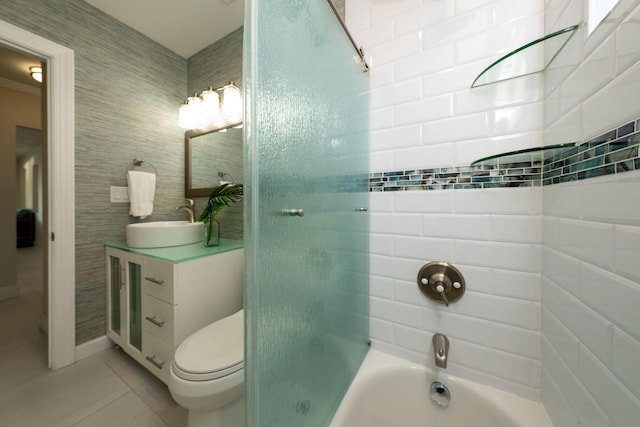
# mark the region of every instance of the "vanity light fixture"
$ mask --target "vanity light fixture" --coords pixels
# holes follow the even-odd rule
[[[179,108],[178,125],[184,129],[194,129],[201,128],[213,125],[220,126],[236,123],[242,121],[242,100],[240,90],[232,81],[228,85],[215,89],[210,87],[199,95],[195,94],[187,99]],[[222,94],[222,99],[220,99],[220,91]]]
[[[38,66],[31,66],[33,67],[29,67],[30,74],[33,79],[40,83],[42,82],[43,78],[43,74],[42,67]]]

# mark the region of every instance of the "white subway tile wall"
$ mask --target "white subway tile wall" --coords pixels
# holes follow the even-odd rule
[[[433,351],[429,342],[434,332],[446,333],[452,341],[449,368],[451,372],[532,398],[539,398],[540,377],[541,279],[541,188],[520,189],[419,191],[372,193],[371,216],[371,287],[372,291],[371,332],[374,347],[423,363],[433,363]],[[461,300],[447,307],[428,300],[421,294],[416,283],[417,272],[423,264],[434,260],[448,261],[459,267],[467,280],[467,292]]]
[[[640,172],[633,172],[544,187],[543,239],[542,394],[545,406],[555,426],[637,426],[640,418],[640,309]],[[603,25],[587,39],[584,26],[565,48],[574,54],[555,64],[546,74],[545,125],[545,144],[568,142],[566,138],[575,135],[575,140],[587,140],[636,118],[640,110],[640,47],[637,42],[640,32],[640,1],[622,0]],[[583,21],[586,12],[580,1],[550,0],[546,8],[547,33]]]
[[[371,193],[371,334],[374,347],[419,362],[433,364],[432,334],[436,332],[446,333],[452,341],[448,371],[528,397],[540,400],[541,259],[542,188],[507,189],[420,191]],[[503,54],[543,35],[544,1],[536,0],[516,7],[508,1],[462,0],[380,2],[372,0],[350,0],[347,4],[347,23],[357,43],[362,45],[371,65],[371,172],[469,165],[471,161],[501,152],[543,144],[542,78],[536,75],[470,90],[471,81],[487,66]],[[426,299],[417,288],[416,275],[422,265],[435,259],[454,263],[467,278],[467,292],[461,301],[446,307]]]
[[[534,399],[542,398],[556,427],[631,426],[640,416],[639,375],[624,372],[640,360],[639,327],[640,270],[637,261],[640,250],[640,173],[630,173],[542,187],[506,189],[371,192],[371,333],[374,348],[434,367],[431,337],[434,332],[446,333],[451,340],[449,372]],[[371,172],[466,166],[478,158],[537,145],[585,141],[640,117],[640,48],[637,44],[639,15],[638,0],[624,0],[612,15],[616,25],[606,25],[586,42],[581,28],[547,72],[470,90],[470,83],[485,67],[504,54],[547,33],[584,21],[585,8],[581,1],[551,0],[516,2],[501,0],[437,0],[380,2],[375,0],[348,0],[345,20],[358,44],[362,45],[371,65],[372,129]],[[426,299],[415,284],[418,268],[432,260],[452,261],[467,278],[467,295],[447,308]],[[602,380],[603,392],[595,387]]]

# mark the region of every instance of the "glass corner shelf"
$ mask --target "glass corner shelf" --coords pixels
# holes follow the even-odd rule
[[[547,67],[569,40],[579,26],[575,25],[555,32],[527,44],[511,52],[497,60],[479,74],[477,78],[472,82],[471,88],[487,85],[494,83],[544,71]]]
[[[472,162],[470,166],[477,166],[498,167],[511,165],[519,163],[540,162],[544,163],[545,160],[556,156],[576,146],[577,142],[558,144],[543,147],[537,147],[513,151],[499,154],[479,159]]]

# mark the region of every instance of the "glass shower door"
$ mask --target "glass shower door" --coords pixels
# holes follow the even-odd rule
[[[247,99],[245,130],[245,254],[246,376],[247,426],[277,427],[323,427],[328,425],[368,349],[368,162],[368,75],[328,3],[323,0],[253,0],[247,4],[247,19],[245,25],[245,95]]]

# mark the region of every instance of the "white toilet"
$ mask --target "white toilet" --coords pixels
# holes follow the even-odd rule
[[[210,324],[192,334],[177,347],[171,367],[168,384],[170,392],[176,402],[188,410],[188,427],[244,427],[244,401],[243,396],[244,374],[244,323],[243,309],[234,314]]]

